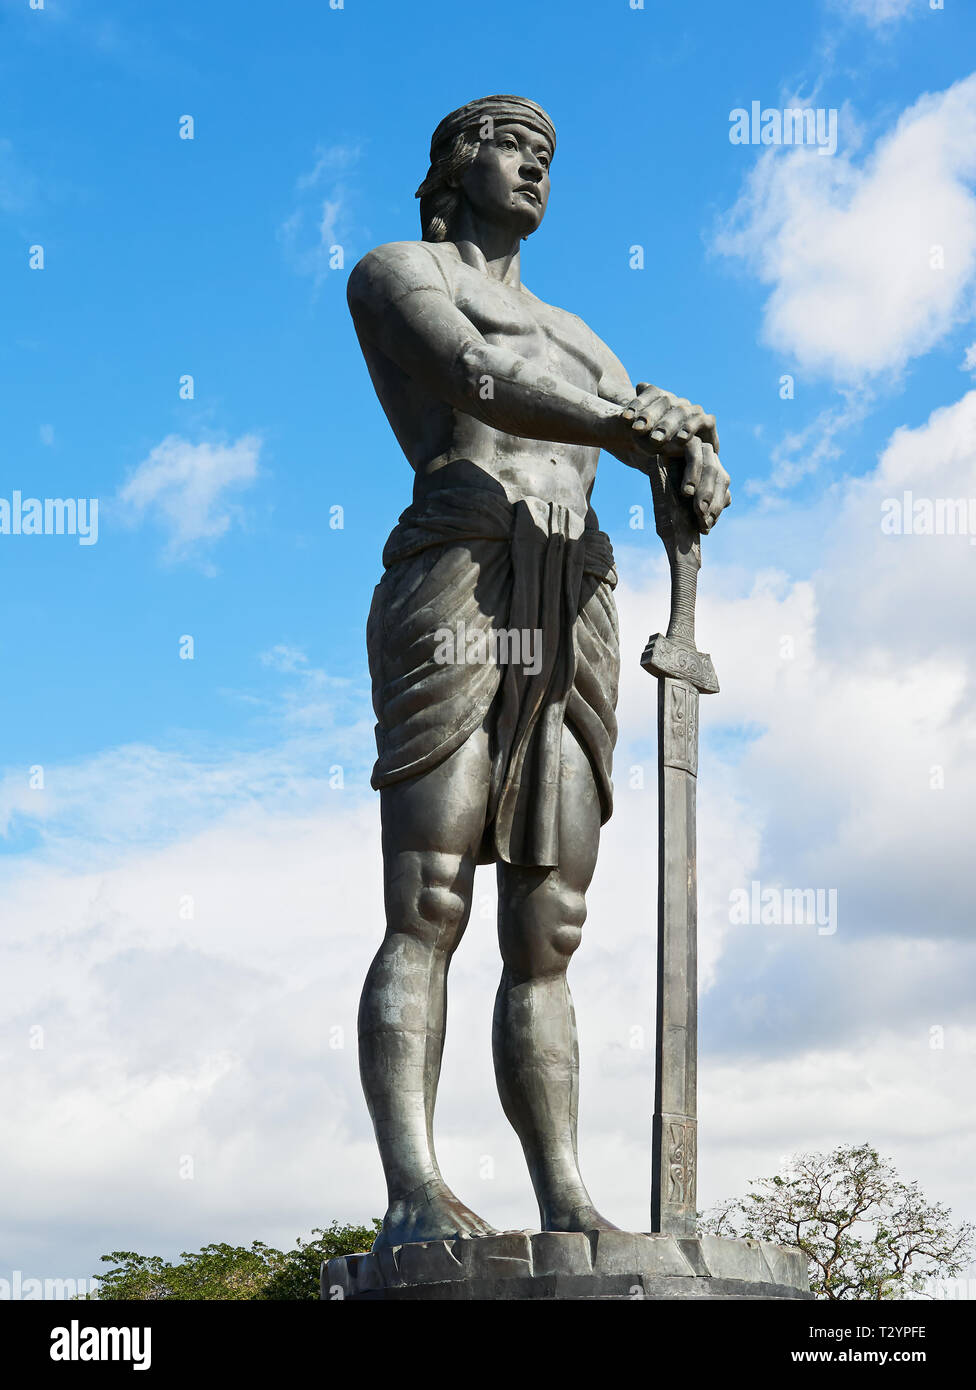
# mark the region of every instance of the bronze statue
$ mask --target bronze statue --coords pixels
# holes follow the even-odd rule
[[[556,136],[550,119],[534,101],[493,95],[451,112],[433,133],[428,174],[418,191],[423,239],[382,245],[363,258],[349,276],[348,301],[375,391],[415,475],[413,498],[387,542],[367,628],[379,752],[371,784],[380,790],[387,932],[366,980],[359,1017],[361,1074],[388,1183],[389,1207],[375,1248],[491,1232],[492,1228],[447,1188],[434,1155],[432,1120],[444,1038],[448,967],[469,919],[475,865],[496,862],[502,974],[494,1012],[493,1048],[499,1096],[525,1152],[545,1231],[615,1230],[595,1208],[579,1174],[576,1145],[578,1052],[567,967],[580,940],[601,828],[612,812],[611,768],[619,662],[612,549],[589,503],[601,449],[651,477],[671,470],[673,499],[695,536],[711,529],[730,499],[713,417],[689,401],[649,385],[634,386],[616,356],[577,316],[538,300],[521,282],[521,242],[538,228],[546,211]],[[511,659],[516,635],[531,647],[531,661]],[[463,650],[445,658],[445,633],[456,634]]]

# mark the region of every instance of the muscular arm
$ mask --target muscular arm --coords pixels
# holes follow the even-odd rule
[[[509,348],[490,344],[453,302],[439,265],[424,244],[405,242],[381,247],[362,258],[349,277],[347,296],[357,332],[433,396],[494,429],[522,437],[605,449],[627,465],[656,477],[659,453],[682,456],[685,466],[681,487],[700,529],[708,530],[729,500],[728,478],[704,432],[714,433],[714,419],[685,400],[650,387],[634,389],[623,366],[594,333],[591,341],[604,368],[595,394],[538,367]]]
[[[351,272],[348,287],[349,304],[358,333],[438,398],[496,429],[522,437],[610,449],[626,446],[630,427],[621,416],[621,404],[584,390],[536,366],[508,348],[493,346],[453,304],[441,273],[430,252],[418,243],[402,243],[369,253]],[[486,378],[491,384],[491,394],[485,393]]]
[[[614,404],[617,409],[624,410],[634,402],[636,393],[626,369],[616,356],[595,334],[591,335],[603,367],[601,378],[598,385],[598,391],[601,398]],[[626,433],[612,445],[604,447],[622,462],[646,472],[650,463],[646,444],[629,429]]]

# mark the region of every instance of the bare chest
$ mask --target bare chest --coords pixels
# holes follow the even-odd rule
[[[526,292],[489,279],[482,274],[463,266],[455,268],[455,305],[489,343],[509,348],[528,361],[586,390],[595,390],[601,374],[600,365],[592,346],[592,338],[585,326],[571,314],[542,302]]]

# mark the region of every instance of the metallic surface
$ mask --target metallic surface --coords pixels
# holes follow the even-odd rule
[[[711,660],[695,646],[695,598],[701,558],[698,537],[682,510],[674,504],[671,477],[663,469],[652,478],[657,526],[670,561],[672,598],[668,634],[650,637],[641,664],[658,678],[659,823],[655,1102],[652,1129],[651,1229],[687,1238],[695,1237],[697,1226],[697,891],[696,812],[699,694],[719,690]]]
[[[810,1300],[806,1258],[800,1251],[771,1243],[708,1236],[694,1239],[610,1231],[587,1234],[514,1231],[478,1239],[409,1244],[381,1251],[335,1258],[322,1265],[320,1297],[324,1301],[432,1300],[437,1301],[565,1299],[574,1300],[697,1299],[760,1300]]]
[[[448,968],[469,920],[475,865],[496,862],[501,972],[494,1010],[493,1053],[500,1101],[521,1142],[546,1232],[616,1232],[590,1199],[577,1160],[578,1047],[567,969],[581,938],[602,823],[611,809],[596,767],[608,777],[617,676],[612,560],[596,575],[586,569],[600,545],[590,498],[601,449],[643,473],[684,466],[685,496],[669,498],[697,533],[709,530],[728,501],[728,476],[718,461],[714,419],[673,393],[633,384],[615,355],[579,318],[534,297],[521,283],[521,243],[540,225],[547,205],[553,145],[547,119],[518,99],[498,96],[461,110],[442,123],[420,193],[423,241],[390,243],[369,253],[349,274],[348,301],[373,386],[414,474],[413,504],[425,513],[458,503],[474,522],[502,501],[540,531],[474,558],[473,546],[497,542],[472,523],[478,537],[421,535],[425,556],[402,554],[377,587],[368,640],[376,713],[387,931],[366,979],[359,1014],[360,1070],[388,1186],[388,1207],[374,1252],[438,1240],[490,1236],[492,1227],[447,1187],[434,1154],[433,1115],[445,1036]],[[464,616],[505,628],[514,590],[526,611],[538,612],[553,670],[542,679],[508,682],[475,727],[462,726],[469,692],[494,673],[479,668],[435,701],[434,630]],[[395,759],[392,779],[383,750],[408,746],[414,731],[424,749],[419,768]],[[524,575],[528,552],[541,556],[538,581]],[[538,738],[507,737],[508,719],[521,731],[530,723]],[[493,825],[499,806],[512,808],[511,825]],[[599,668],[604,690],[581,688]],[[544,830],[535,836],[520,831],[535,818]],[[546,614],[561,613],[558,641]],[[579,650],[584,640],[593,647],[588,667]],[[679,621],[687,605],[683,588],[677,598]]]

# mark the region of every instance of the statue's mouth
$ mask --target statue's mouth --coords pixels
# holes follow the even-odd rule
[[[536,203],[541,206],[541,200],[537,191],[534,187],[525,185],[517,187],[515,192],[523,194],[531,198]]]

